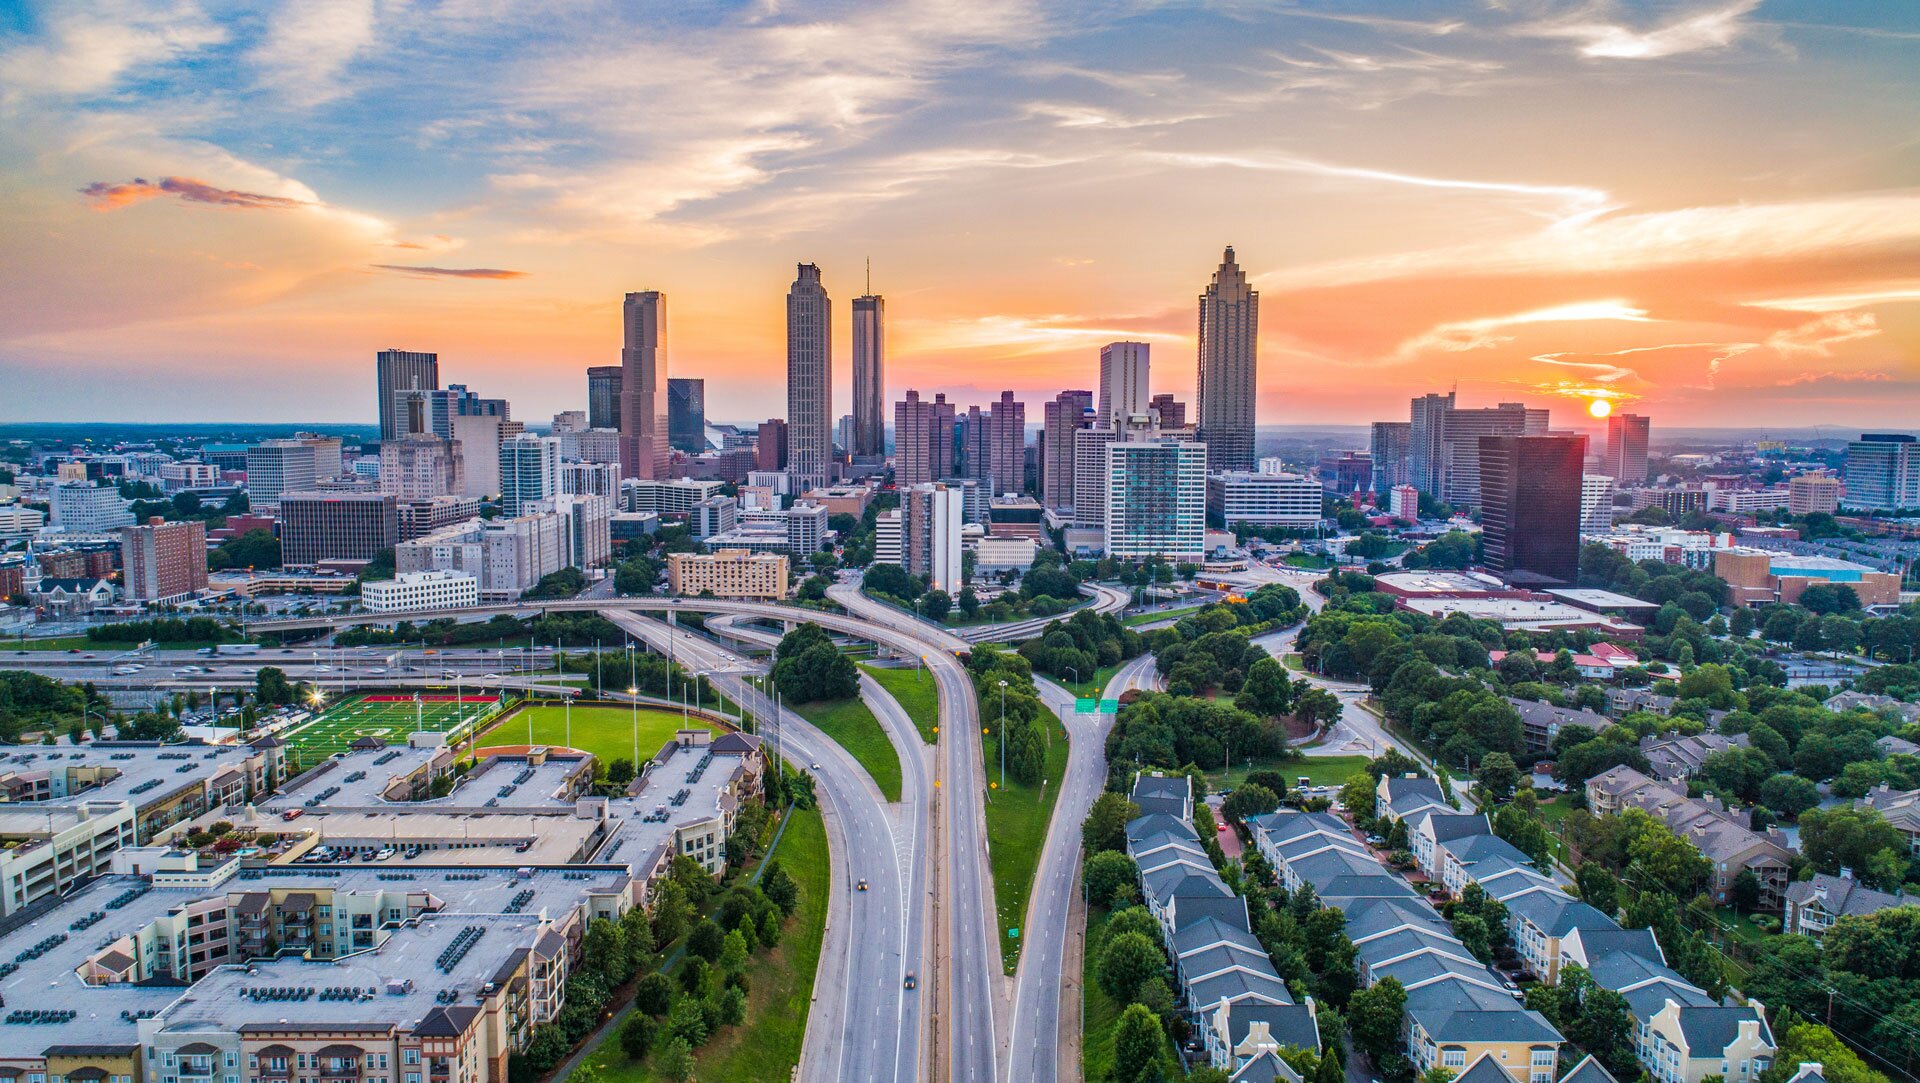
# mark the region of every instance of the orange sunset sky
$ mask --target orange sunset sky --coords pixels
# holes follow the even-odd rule
[[[1261,289],[1260,423],[1313,425],[1405,417],[1407,396],[1458,384],[1464,406],[1518,398],[1570,420],[1595,395],[1670,425],[1915,427],[1920,409],[1920,5],[1766,0],[1027,4],[1014,2],[652,4],[330,0],[272,5],[126,0],[0,7],[0,420],[372,421],[375,350],[437,350],[444,379],[509,399],[525,421],[585,406],[585,366],[617,362],[620,294],[658,288],[668,295],[671,374],[706,378],[709,418],[744,423],[784,411],[783,296],[797,260],[820,263],[836,308],[836,415],[847,411],[848,301],[862,291],[864,260],[888,305],[888,401],[911,387],[978,402],[1011,387],[1031,404],[1095,380],[1098,346],[1121,337],[1152,342],[1155,390],[1192,396],[1195,298],[1229,243]]]

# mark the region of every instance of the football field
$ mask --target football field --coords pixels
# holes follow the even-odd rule
[[[448,732],[457,741],[470,727],[481,725],[498,714],[503,704],[499,696],[479,695],[425,694],[416,702],[412,693],[381,695],[358,695],[330,705],[320,716],[286,735],[289,747],[300,768],[307,768],[334,754],[348,750],[353,742],[363,737],[376,737],[391,745],[403,745],[414,730]]]

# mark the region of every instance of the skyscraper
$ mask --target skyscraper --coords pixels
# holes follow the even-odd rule
[[[786,420],[774,418],[763,422],[758,426],[755,444],[755,469],[764,472],[784,471],[787,467],[788,427]]]
[[[1446,416],[1443,449],[1441,498],[1456,508],[1464,509],[1483,506],[1479,438],[1486,436],[1512,436],[1529,435],[1529,424],[1544,426],[1522,403],[1502,403],[1493,407],[1470,409],[1451,409]]]
[[[695,378],[671,378],[667,380],[669,442],[671,447],[692,454],[699,454],[706,449],[704,398],[704,380]]]
[[[1615,486],[1615,479],[1606,475],[1584,474],[1582,478],[1580,520],[1582,533],[1605,533],[1611,529]]]
[[[1085,390],[1066,390],[1043,406],[1043,424],[1041,436],[1040,493],[1043,506],[1056,511],[1070,510],[1074,501],[1074,432],[1087,423],[1086,415],[1094,406],[1093,393]]]
[[[1228,247],[1210,285],[1198,300],[1197,438],[1206,444],[1210,471],[1250,471],[1254,468],[1257,383],[1258,296],[1235,261],[1234,249]]]
[[[500,484],[502,512],[509,517],[520,515],[529,503],[548,500],[560,492],[559,465],[559,442],[556,438],[539,436],[528,433],[501,442],[499,456]]]
[[[1411,483],[1412,474],[1409,460],[1411,428],[1410,422],[1372,422],[1370,449],[1373,468],[1372,489],[1377,494],[1387,493],[1397,486]]]
[[[796,278],[787,295],[787,384],[788,468],[794,493],[825,486],[829,480],[832,432],[831,309],[817,264],[798,264]]]
[[[590,428],[616,429],[620,427],[622,368],[617,365],[591,367],[587,368],[588,388],[588,423]]]
[[[397,393],[404,390],[431,390],[439,388],[437,354],[388,349],[376,354],[376,374],[380,436],[383,441],[403,434],[401,420],[396,412]]]
[[[987,417],[988,473],[990,496],[1025,491],[1025,430],[1024,403],[1017,401],[1012,391],[1004,391]]]
[[[954,409],[940,393],[930,402],[921,400],[917,391],[908,390],[905,399],[895,405],[895,483],[900,488],[929,482],[951,476],[954,469],[953,449]]]
[[[1845,462],[1845,494],[1839,502],[1842,508],[1874,511],[1890,511],[1920,507],[1920,445],[1911,434],[1864,433],[1859,439],[1848,443]]]
[[[662,479],[668,473],[668,406],[666,392],[668,373],[667,337],[664,310],[665,296],[658,291],[627,293],[623,306],[623,339],[620,398],[621,465],[624,477]]]
[[[884,456],[884,303],[881,296],[869,294],[852,299],[853,419],[852,443],[844,449],[855,459],[877,460]]]
[[[1123,560],[1159,556],[1169,560],[1196,561],[1203,559],[1206,510],[1207,446],[1191,441],[1168,439],[1118,442],[1106,445],[1108,488],[1104,511],[1106,554]]]
[[[1186,405],[1177,401],[1170,392],[1153,395],[1149,403],[1149,411],[1157,416],[1159,427],[1164,431],[1183,429],[1186,425]]]
[[[1554,586],[1572,584],[1578,576],[1585,444],[1583,437],[1499,435],[1478,437],[1477,457],[1479,468],[1485,565],[1514,586]]]
[[[1603,472],[1623,485],[1642,485],[1648,477],[1648,445],[1651,420],[1644,416],[1629,414],[1613,414],[1608,419],[1606,457]]]
[[[182,601],[207,588],[206,526],[200,521],[168,522],[155,515],[146,524],[120,528],[126,597],[129,601],[149,603]]]
[[[250,502],[256,507],[269,507],[278,505],[282,493],[312,490],[318,478],[316,449],[300,440],[266,440],[247,449],[247,491]]]
[[[1411,399],[1408,445],[1409,482],[1437,499],[1444,499],[1446,419],[1455,406],[1455,393],[1450,391],[1445,395],[1431,394]]]
[[[1124,427],[1126,418],[1138,414],[1148,413],[1150,409],[1149,386],[1150,360],[1149,343],[1122,341],[1103,346],[1100,353],[1100,377],[1097,410],[1103,424],[1111,424],[1116,428]]]

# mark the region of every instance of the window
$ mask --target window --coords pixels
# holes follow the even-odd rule
[[[1449,1049],[1442,1052],[1442,1062],[1445,1067],[1465,1067],[1465,1054],[1463,1050]]]
[[[1544,1067],[1551,1068],[1555,1062],[1555,1052],[1550,1049],[1537,1049],[1532,1051],[1531,1064],[1535,1068]]]

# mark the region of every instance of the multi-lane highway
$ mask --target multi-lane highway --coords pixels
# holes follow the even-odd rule
[[[959,638],[968,642],[999,642],[1030,638],[1040,633],[1048,624],[1070,614],[1060,614],[1055,616],[1031,618],[999,624],[974,625],[959,629],[955,633]],[[1131,599],[1129,592],[1124,589],[1097,583],[1082,585],[1082,591],[1095,599],[1089,607],[1095,612],[1116,614],[1125,609]]]
[[[889,804],[862,767],[841,746],[793,712],[781,709],[760,690],[753,663],[701,636],[628,611],[609,610],[606,617],[662,654],[669,649],[689,668],[703,671],[721,690],[761,720],[762,737],[777,741],[784,757],[810,767],[827,824],[834,868],[828,920],[799,1078],[824,1083],[846,1079],[907,1081],[920,1078],[925,998],[919,989],[906,989],[906,976],[924,974],[928,868],[926,838],[931,789],[929,765],[914,725],[887,696],[876,712],[902,753],[902,800]]]

